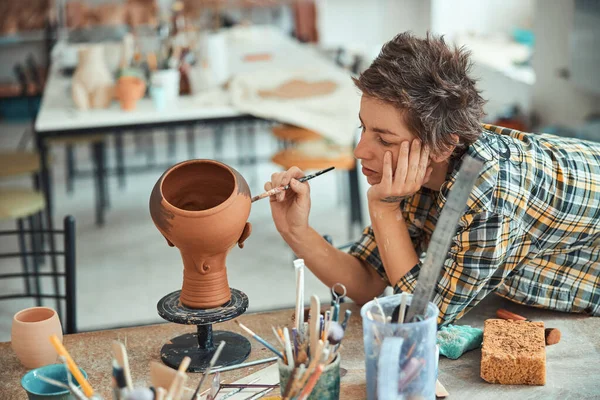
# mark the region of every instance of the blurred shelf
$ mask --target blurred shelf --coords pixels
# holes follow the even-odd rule
[[[21,32],[14,34],[8,35],[4,35],[0,36],[0,46],[14,45],[30,43],[42,42],[46,40],[47,35],[44,29],[38,30],[25,32]]]

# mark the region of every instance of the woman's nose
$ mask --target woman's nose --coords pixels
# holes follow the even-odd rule
[[[364,135],[359,141],[355,148],[353,153],[354,153],[355,158],[359,159],[363,159],[367,158],[368,152],[368,147],[365,142]]]

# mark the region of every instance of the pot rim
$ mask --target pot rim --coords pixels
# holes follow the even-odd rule
[[[214,214],[228,207],[234,200],[235,195],[238,190],[239,185],[234,172],[233,172],[232,168],[225,164],[215,160],[207,159],[196,159],[192,160],[187,160],[174,165],[165,172],[162,177],[160,183],[160,190],[161,200],[169,210],[179,215],[190,217],[202,217]],[[184,210],[175,206],[168,201],[164,195],[163,190],[163,185],[166,178],[174,171],[189,164],[214,164],[226,170],[231,176],[233,178],[234,184],[233,190],[228,198],[217,206],[204,210],[194,211]]]
[[[38,306],[40,307],[32,307],[21,310],[16,313],[13,317],[13,321],[22,324],[34,324],[48,321],[54,317],[54,316],[58,316],[56,310],[50,307]],[[34,311],[36,310],[47,310],[51,311],[52,314],[47,318],[42,320],[30,322],[28,321],[23,321],[18,318],[22,315],[22,314]]]

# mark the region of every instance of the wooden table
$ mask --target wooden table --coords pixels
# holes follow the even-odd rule
[[[457,360],[440,359],[439,379],[450,392],[451,399],[483,398],[538,399],[597,399],[600,395],[600,384],[598,362],[600,358],[600,318],[546,311],[517,305],[491,294],[462,319],[461,323],[481,328],[485,319],[494,317],[496,308],[503,307],[535,320],[545,321],[546,326],[560,328],[563,336],[559,344],[547,348],[547,382],[545,386],[516,386],[488,384],[479,377],[481,354],[480,350],[471,351]],[[149,381],[149,362],[153,360],[160,361],[159,350],[166,341],[181,334],[194,331],[194,327],[170,324],[156,325],[85,333],[65,336],[64,343],[76,362],[88,373],[90,382],[106,399],[110,399],[111,376],[110,343],[116,339],[127,343],[134,386],[146,385]],[[366,399],[366,384],[362,330],[359,308],[353,304],[344,304],[342,310],[349,308],[353,313],[349,323],[343,349],[341,367],[348,371],[341,379],[341,400]],[[20,385],[20,380],[27,370],[19,362],[10,348],[10,343],[0,343],[0,400],[25,399],[25,393]],[[286,310],[242,315],[238,319],[261,336],[274,342],[271,326],[290,326],[294,310]],[[222,379],[231,382],[269,366],[263,365],[222,373]],[[272,353],[251,338],[252,350],[248,361],[271,357]],[[216,325],[214,329],[225,329],[245,335],[233,321]],[[189,388],[197,384],[201,374],[189,374]]]
[[[170,339],[185,333],[195,332],[195,327],[169,323],[155,325],[68,335],[64,336],[64,344],[76,363],[88,373],[89,381],[93,388],[107,400],[112,398],[111,381],[112,370],[110,345],[112,340],[119,340],[126,343],[133,382],[134,386],[149,385],[149,364],[151,360],[160,361],[160,348]],[[350,308],[353,313],[348,326],[346,343],[342,351],[342,367],[348,371],[341,381],[341,399],[364,399],[366,395],[362,338],[362,328],[359,309],[355,304],[343,305],[342,309]],[[0,343],[0,400],[24,399],[26,395],[20,384],[21,377],[26,373],[27,369],[21,365],[10,347],[10,343]],[[237,319],[263,337],[275,344],[271,326],[291,326],[294,312],[292,309],[272,312],[242,315]],[[257,366],[225,372],[221,374],[223,381],[231,382],[271,365],[262,364]],[[272,357],[272,353],[259,343],[250,338],[252,349],[248,361]],[[235,322],[230,321],[214,325],[214,329],[233,331],[248,337]],[[194,387],[198,384],[201,374],[190,372],[187,387]],[[208,381],[204,383],[205,388],[209,388]]]

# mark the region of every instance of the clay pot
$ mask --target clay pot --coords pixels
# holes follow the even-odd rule
[[[116,95],[119,100],[123,110],[130,111],[135,109],[137,101],[144,96],[146,87],[143,80],[134,76],[123,76],[119,78],[116,90]]]
[[[13,350],[22,364],[28,368],[37,368],[57,362],[58,355],[49,340],[51,334],[56,334],[62,343],[62,329],[60,321],[55,310],[47,307],[33,307],[20,311],[14,315],[11,332],[11,345]]]
[[[178,164],[172,167],[163,174],[154,187],[150,200],[150,214],[156,226],[166,239],[168,244],[176,247],[180,250],[184,266],[184,280],[180,298],[184,305],[191,308],[212,308],[220,306],[229,301],[231,297],[227,276],[225,261],[229,251],[237,243],[241,249],[251,232],[251,225],[247,222],[251,205],[251,194],[246,181],[236,170],[222,163],[211,160],[190,160]]]

